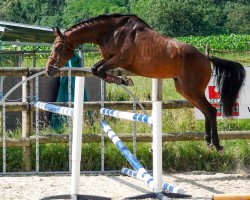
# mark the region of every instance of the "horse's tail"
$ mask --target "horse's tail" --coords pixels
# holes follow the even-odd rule
[[[236,101],[237,97],[245,79],[245,70],[243,66],[239,63],[219,58],[213,56],[209,56],[209,60],[214,64],[214,66],[213,70],[216,77],[217,85],[219,89],[221,101],[222,108],[222,112],[224,116],[229,116],[231,115],[233,110],[233,106]]]

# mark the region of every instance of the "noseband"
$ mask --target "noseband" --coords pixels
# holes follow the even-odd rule
[[[69,49],[73,51],[74,51],[74,49],[68,45],[66,43],[66,39],[64,35],[62,36],[64,37],[60,37],[61,39],[61,40],[54,43],[52,47],[54,47],[54,45],[61,42],[62,43],[62,47],[61,47],[59,52],[58,53],[58,54],[57,58],[55,58],[51,56],[48,57],[49,59],[54,60],[56,61],[54,65],[51,65],[51,67],[58,69],[59,69],[58,65],[59,63],[59,59],[58,57],[61,57],[62,50],[64,47]]]

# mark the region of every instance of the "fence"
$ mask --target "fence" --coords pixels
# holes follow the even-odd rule
[[[24,171],[31,171],[31,152],[32,146],[41,144],[56,143],[71,143],[71,134],[59,134],[42,136],[38,135],[33,135],[33,129],[32,131],[33,124],[32,115],[35,110],[28,101],[24,102],[6,102],[5,109],[10,112],[20,111],[24,112],[22,124],[22,137],[18,139],[10,138],[0,138],[0,146],[4,148],[11,147],[24,147],[23,159],[25,164]],[[135,102],[131,101],[118,101],[116,102],[98,101],[96,102],[85,102],[85,109],[98,110],[105,104],[105,106],[112,109],[127,110],[138,109],[139,105],[135,106]],[[203,140],[205,133],[187,132],[185,133],[163,133],[163,142],[170,141],[180,141]],[[0,76],[26,76],[34,74],[43,70],[44,69],[12,68],[4,68],[0,70]],[[220,139],[250,139],[250,131],[232,131],[228,132],[220,132]],[[170,109],[193,108],[193,107],[189,102],[182,100],[176,101],[163,101],[163,109]],[[84,134],[83,139],[84,143],[95,143],[106,142],[106,140],[100,132],[96,134]],[[152,142],[152,136],[150,133],[136,134],[136,142]],[[85,71],[79,71],[77,72],[72,70],[71,72],[61,72],[60,75],[65,76],[73,75],[84,76],[88,77],[93,75],[89,72]],[[129,141],[133,142],[135,137],[134,135],[123,133],[118,136],[125,142]],[[146,110],[151,110],[151,101],[140,102]],[[28,99],[29,92],[24,91],[22,99]],[[120,75],[124,72],[118,70],[111,72],[116,75]],[[54,102],[55,105],[68,106],[68,103],[60,103]],[[104,84],[102,84],[102,100],[104,100]],[[31,87],[28,83],[25,86],[27,90]],[[4,111],[2,105],[0,108],[3,113]],[[126,74],[130,76],[134,74]]]

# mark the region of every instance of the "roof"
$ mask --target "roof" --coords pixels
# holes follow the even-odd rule
[[[27,43],[53,43],[54,39],[53,33],[51,28],[48,28],[35,26],[23,24],[10,22],[0,21],[0,40],[3,41],[8,41],[15,42],[17,41]]]

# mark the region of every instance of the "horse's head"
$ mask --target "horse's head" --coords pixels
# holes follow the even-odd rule
[[[46,70],[48,75],[50,76],[54,76],[58,71],[60,67],[61,69],[66,63],[73,55],[74,48],[72,43],[67,39],[66,35],[62,33],[59,29],[60,28],[53,28],[53,33],[56,38],[53,44],[51,53],[48,59]]]

